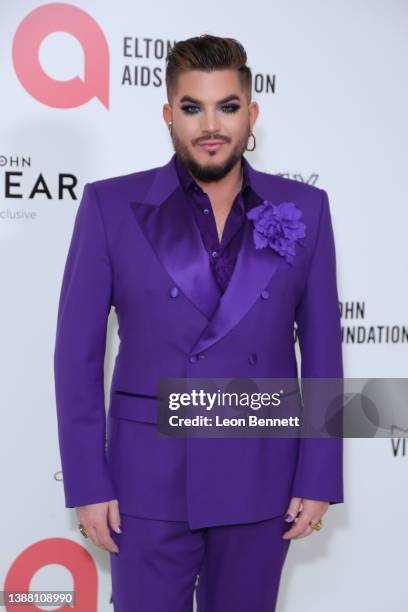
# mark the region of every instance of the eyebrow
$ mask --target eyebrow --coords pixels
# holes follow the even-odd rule
[[[236,94],[231,94],[218,101],[217,104],[223,104],[232,100],[236,100],[240,101],[240,97]],[[180,103],[186,102],[190,102],[197,105],[201,104],[201,101],[190,96],[185,95],[180,99]]]

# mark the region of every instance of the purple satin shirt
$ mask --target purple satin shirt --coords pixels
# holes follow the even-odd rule
[[[224,293],[233,272],[242,239],[246,212],[251,208],[261,203],[261,198],[255,193],[251,187],[246,165],[246,159],[242,156],[243,181],[241,190],[236,196],[225,223],[221,240],[219,242],[215,218],[209,197],[196,182],[180,158],[176,154],[176,166],[178,175],[187,206],[193,206],[194,215],[205,247],[209,255],[212,270],[220,290]]]

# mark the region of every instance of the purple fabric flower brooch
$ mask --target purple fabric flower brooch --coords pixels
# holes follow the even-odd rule
[[[284,202],[276,205],[268,200],[264,200],[262,204],[250,210],[247,214],[247,218],[253,221],[254,227],[253,236],[255,248],[260,249],[269,246],[285,258],[288,263],[293,264],[294,259],[296,252],[295,246],[299,239],[304,237],[306,227],[304,223],[299,220],[302,216],[302,211],[298,209],[293,202]],[[298,242],[303,246],[302,242]]]

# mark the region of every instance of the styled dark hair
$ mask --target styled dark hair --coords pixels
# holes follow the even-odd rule
[[[170,101],[176,91],[177,79],[180,73],[195,70],[209,71],[225,69],[237,69],[241,85],[246,92],[249,101],[251,100],[252,90],[252,76],[251,69],[246,65],[247,55],[243,45],[235,39],[204,34],[182,41],[178,41],[168,52],[166,58],[166,73],[165,77],[168,101]]]

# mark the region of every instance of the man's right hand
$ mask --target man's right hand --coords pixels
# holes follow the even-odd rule
[[[109,527],[117,533],[121,533],[119,529],[120,522],[119,504],[117,498],[109,501],[81,506],[76,508],[78,520],[87,530],[90,538],[95,545],[104,550],[111,552],[119,552],[119,548],[110,536]]]

